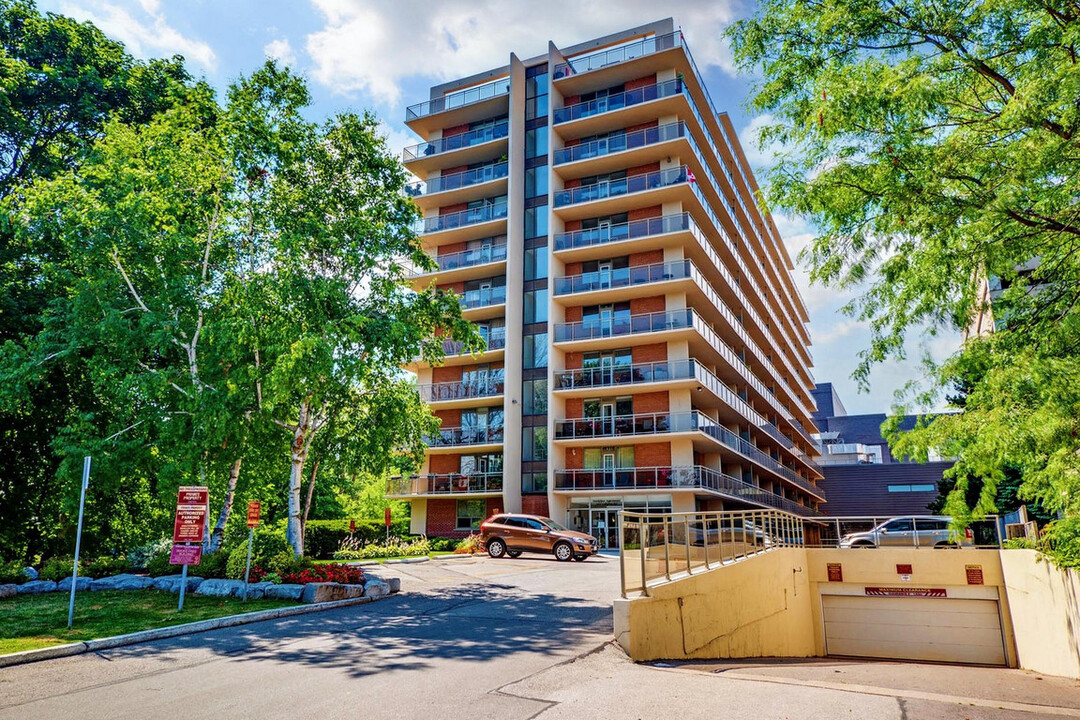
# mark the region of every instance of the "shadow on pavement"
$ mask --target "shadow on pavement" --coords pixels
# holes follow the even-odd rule
[[[122,648],[110,652],[111,657],[165,655],[183,649],[203,649],[233,660],[302,664],[342,670],[357,678],[390,671],[426,669],[436,660],[490,661],[517,652],[553,654],[576,647],[586,635],[611,632],[611,610],[592,603],[547,594],[523,595],[517,589],[491,584],[472,584],[421,594],[402,594],[374,603]]]

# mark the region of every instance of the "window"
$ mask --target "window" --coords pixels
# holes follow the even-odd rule
[[[543,493],[547,491],[547,474],[543,472],[535,472],[531,473],[522,473],[522,490],[526,493]]]
[[[525,170],[525,197],[529,198],[541,196],[546,196],[548,193],[548,184],[549,176],[548,167],[545,165]]]
[[[525,238],[530,238],[544,236],[548,236],[548,208],[547,205],[534,208],[529,208],[525,210]]]
[[[548,137],[549,129],[545,126],[526,131],[525,142],[526,154],[526,158],[530,158],[543,156],[547,156],[548,152]]]
[[[523,403],[523,415],[543,415],[547,413],[547,387],[548,389],[547,379],[537,379],[523,381],[522,405]]]
[[[904,519],[896,519],[886,524],[883,529],[884,529],[890,532],[913,532],[913,521],[909,517]]]
[[[888,485],[887,489],[889,493],[898,492],[933,492],[937,487],[933,484],[911,484],[909,485]]]
[[[537,520],[529,518],[524,518],[525,528],[533,530],[541,531],[545,530],[544,525]]]
[[[540,322],[547,322],[548,318],[548,297],[546,289],[524,292],[524,324]]]
[[[547,333],[541,333],[537,334],[524,336],[523,355],[523,369],[530,369],[542,367],[547,367],[548,361],[548,337]]]
[[[481,499],[475,500],[457,500],[457,507],[456,530],[471,530],[478,529],[479,525],[486,517],[486,505],[485,500]]]
[[[949,526],[949,521],[945,520],[927,519],[916,519],[916,528],[921,531],[937,531],[948,530]]]
[[[526,250],[524,255],[525,281],[531,280],[548,278],[548,251],[546,246]]]
[[[522,435],[522,461],[542,461],[547,459],[547,428],[543,426],[523,428]]]

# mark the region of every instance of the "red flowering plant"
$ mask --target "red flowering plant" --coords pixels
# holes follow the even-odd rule
[[[286,573],[282,575],[283,582],[301,584],[323,582],[333,582],[345,584],[364,584],[365,576],[361,568],[353,567],[343,564],[320,564],[296,572]]]

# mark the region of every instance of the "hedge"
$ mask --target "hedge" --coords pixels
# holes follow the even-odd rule
[[[317,559],[332,559],[334,554],[339,548],[342,541],[349,536],[350,520],[309,520],[305,530],[305,556]],[[355,524],[355,532],[351,534],[362,545],[384,542],[386,537],[386,527],[382,521],[368,520],[358,520]],[[392,523],[389,535],[402,537],[408,534],[409,526],[408,519]]]

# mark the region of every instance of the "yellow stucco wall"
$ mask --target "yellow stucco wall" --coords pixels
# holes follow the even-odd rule
[[[615,601],[616,638],[631,657],[637,660],[672,658],[726,658],[774,656],[807,657],[815,654],[815,639],[811,622],[811,595],[806,570],[806,549],[791,548],[775,550],[747,560],[651,588],[650,597]]]
[[[1010,608],[1020,666],[1034,671],[1080,679],[1080,576],[1073,570],[1061,570],[1040,559],[1034,550],[1007,550],[1001,552],[1001,565]]]

